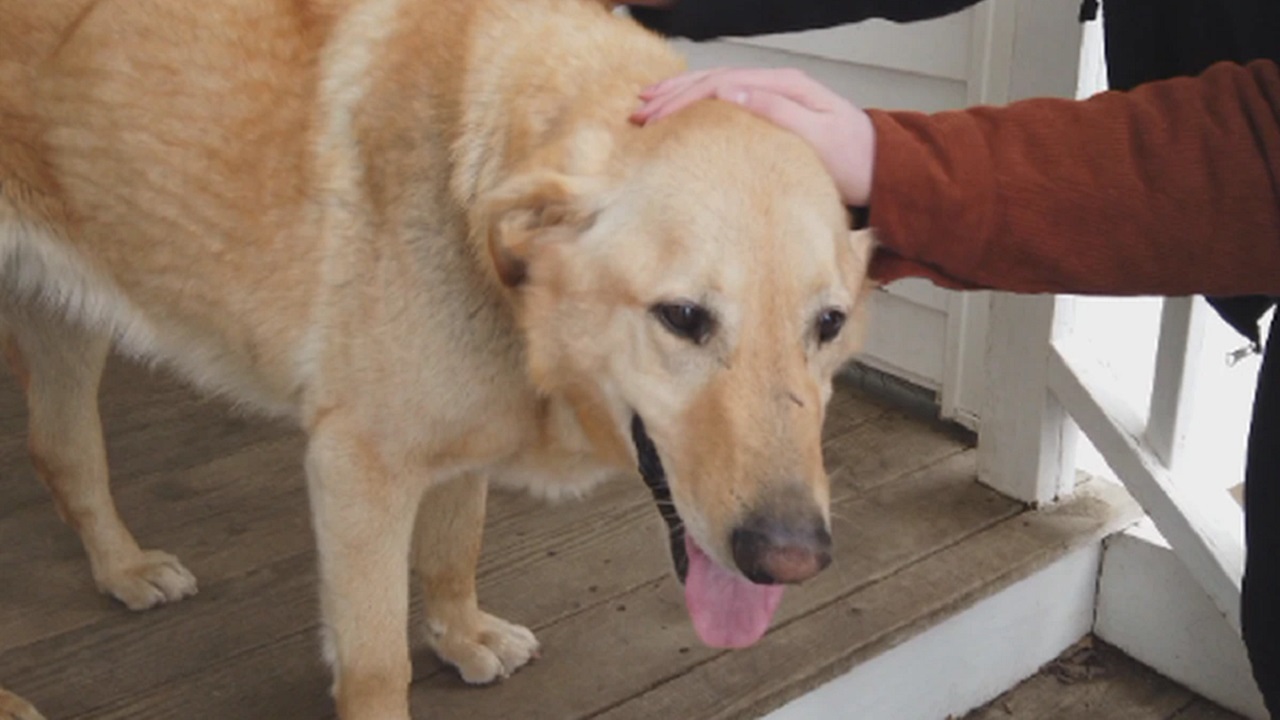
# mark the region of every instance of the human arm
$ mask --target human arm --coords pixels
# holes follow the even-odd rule
[[[809,136],[806,124],[787,124],[807,108],[803,92],[797,100],[773,89],[737,84],[732,71],[715,82],[677,88],[678,104],[666,93],[650,99],[638,115],[660,102],[667,113],[701,96],[737,101],[810,139],[828,167],[862,166],[870,180],[867,195],[844,194],[850,205],[870,201],[870,222],[882,244],[872,264],[873,276],[886,281],[910,275],[926,276],[951,287],[985,287],[1026,292],[1044,291],[1119,294],[1280,294],[1280,69],[1264,60],[1245,67],[1221,63],[1200,76],[1151,83],[1128,93],[1106,93],[1085,101],[1034,99],[999,108],[980,108],[936,114],[867,111],[874,151],[869,144],[823,145]],[[862,113],[845,102],[845,111]]]
[[[1201,76],[1150,83],[1127,93],[1105,93],[1085,101],[1035,99],[999,108],[980,108],[940,114],[870,111],[876,142],[870,221],[886,247],[874,269],[883,279],[922,274],[964,285],[1017,291],[1116,294],[1280,294],[1280,69],[1264,60],[1247,66],[1218,64]]]
[[[665,35],[704,40],[722,36],[744,36],[822,28],[876,18],[907,22],[943,16],[976,4],[976,0],[639,0],[629,8],[632,16],[642,24]]]

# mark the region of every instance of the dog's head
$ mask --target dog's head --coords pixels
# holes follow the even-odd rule
[[[616,135],[583,133],[564,168],[520,173],[488,198],[485,215],[494,270],[515,296],[532,378],[542,390],[572,397],[581,417],[609,425],[609,437],[625,440],[659,492],[668,490],[685,532],[673,534],[678,566],[687,551],[686,598],[698,632],[709,645],[745,646],[764,634],[784,584],[807,580],[830,563],[829,487],[820,449],[821,430],[833,375],[857,347],[871,239],[849,231],[846,212],[818,158],[801,140],[722,102],[704,102],[646,129]]]

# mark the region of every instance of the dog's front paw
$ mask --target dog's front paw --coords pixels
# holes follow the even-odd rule
[[[530,630],[480,611],[471,622],[460,624],[468,627],[465,631],[454,625],[446,625],[436,622],[428,622],[428,642],[441,659],[457,668],[465,682],[473,684],[486,684],[505,678],[537,656],[540,644]]]
[[[131,610],[144,610],[163,604],[178,601],[197,592],[196,578],[173,555],[160,551],[150,550],[141,552],[136,558],[103,570],[96,581],[100,589],[121,601]]]
[[[45,720],[43,716],[30,704],[15,695],[0,688],[0,720]]]

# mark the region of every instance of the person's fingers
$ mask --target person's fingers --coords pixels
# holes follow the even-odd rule
[[[690,88],[680,92],[660,97],[647,103],[633,113],[632,119],[639,124],[648,124],[680,110],[697,101],[711,96],[713,88],[696,85]]]
[[[646,124],[671,114],[697,101],[714,95],[716,84],[713,79],[717,77],[713,72],[700,77],[689,79],[685,82],[674,84],[644,103],[632,114],[632,120],[640,124]]]
[[[642,100],[649,100],[684,88],[714,73],[724,71],[718,68],[713,69],[687,72],[671,77],[642,89],[639,96]]]
[[[785,97],[798,104],[816,111],[828,112],[842,102],[840,97],[802,72],[789,69],[721,69],[681,75],[648,88],[641,93],[642,104],[632,116],[633,121],[642,124],[660,119],[677,111],[698,100],[711,97],[727,98],[725,94],[727,87],[754,88]]]
[[[813,122],[814,111],[789,97],[769,90],[756,87],[726,87],[718,88],[715,97],[739,104],[753,113],[781,127],[805,137]]]
[[[827,88],[801,71],[792,69],[754,69],[727,73],[717,79],[724,85],[737,85],[765,90],[776,95],[784,96],[796,103],[817,111],[829,111],[840,98]]]
[[[716,97],[721,89],[733,86],[749,87],[757,71],[738,69],[716,69],[677,78],[674,82],[661,89],[634,112],[632,120],[642,125],[657,120],[672,114],[699,100]]]

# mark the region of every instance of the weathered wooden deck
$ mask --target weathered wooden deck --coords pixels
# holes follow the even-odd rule
[[[481,600],[489,610],[535,629],[543,643],[543,658],[496,687],[469,688],[424,649],[415,653],[414,715],[435,718],[748,718],[780,705],[986,592],[1003,579],[1026,573],[1062,547],[1066,537],[1098,522],[1086,515],[1067,522],[1029,522],[1020,506],[975,483],[974,452],[961,435],[844,386],[835,398],[827,431],[838,559],[818,580],[788,593],[771,633],[755,648],[730,654],[701,647],[690,629],[678,585],[671,575],[660,521],[639,479],[608,484],[586,501],[550,506],[521,495],[498,495],[491,503],[481,577]],[[177,554],[201,581],[197,597],[138,615],[96,593],[77,540],[59,521],[25,457],[22,401],[10,381],[0,391],[0,683],[34,702],[51,720],[108,719],[157,720],[326,718],[333,712],[319,650],[313,554],[301,468],[302,440],[290,427],[235,416],[219,403],[200,400],[177,384],[123,363],[112,363],[104,384],[102,403],[118,506],[142,543]]]
[[[1124,655],[1119,651],[1090,637],[1069,650],[1043,670],[987,705],[965,716],[965,720],[1242,720],[1239,716],[1199,697]]]

